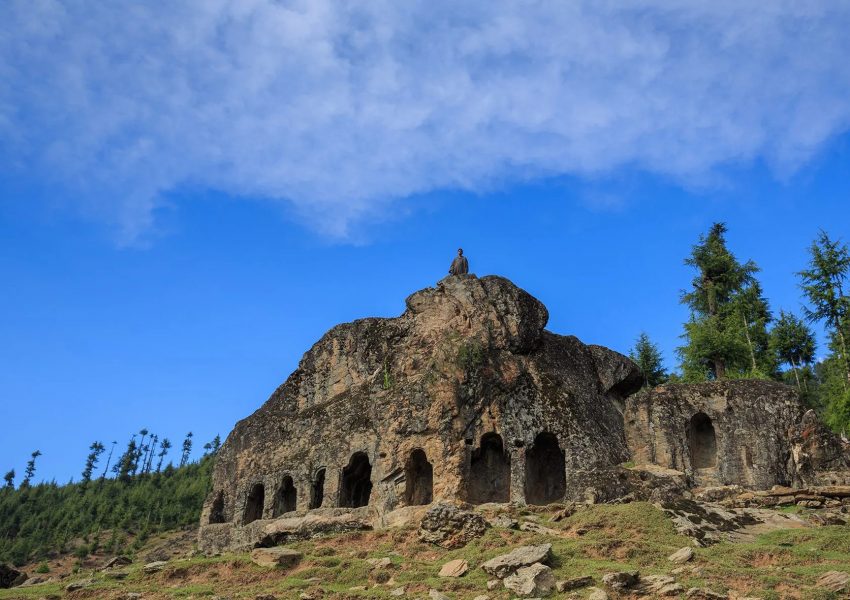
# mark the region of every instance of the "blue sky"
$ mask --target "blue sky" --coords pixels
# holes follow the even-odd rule
[[[22,470],[31,450],[41,449],[39,478],[77,478],[92,440],[124,442],[143,426],[178,443],[189,429],[200,445],[256,409],[295,367],[300,356],[333,324],[365,316],[397,316],[407,295],[442,278],[458,245],[465,247],[474,273],[506,275],[550,308],[550,329],[625,352],[644,330],[662,347],[670,368],[686,314],[677,299],[692,277],[682,261],[697,238],[715,220],[728,222],[730,246],[741,259],[754,258],[772,308],[800,309],[794,272],[805,266],[805,249],[820,228],[850,240],[850,72],[849,9],[845,3],[784,4],[641,2],[627,8],[600,2],[560,7],[471,2],[463,11],[440,3],[210,2],[201,4],[99,5],[11,2],[0,8],[0,90],[0,410],[0,470]]]

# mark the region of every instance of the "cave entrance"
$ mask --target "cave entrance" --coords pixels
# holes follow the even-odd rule
[[[340,487],[340,506],[354,508],[368,505],[372,488],[371,475],[371,467],[367,455],[361,451],[352,455],[348,465],[343,469]]]
[[[407,505],[426,505],[432,503],[433,487],[433,468],[425,453],[423,449],[416,449],[411,452],[405,466],[405,498]]]
[[[510,459],[504,449],[502,438],[498,434],[488,433],[481,438],[480,446],[472,452],[468,485],[468,501],[473,504],[481,504],[491,502],[508,503],[510,496]]]
[[[323,468],[317,471],[313,480],[311,488],[311,493],[309,507],[311,509],[320,508],[323,502],[324,496],[324,487],[326,470]]]
[[[691,455],[691,461],[692,467],[696,469],[714,467],[716,464],[716,457],[717,451],[715,430],[711,420],[705,413],[700,412],[694,415],[691,419],[689,429],[689,443]]]
[[[224,508],[224,501],[223,492],[218,492],[213,503],[210,511],[209,520],[209,524],[225,523]]]
[[[260,483],[256,483],[251,489],[247,497],[243,521],[244,526],[254,521],[262,518],[264,505],[264,486]]]
[[[544,505],[563,500],[566,493],[565,460],[564,452],[560,447],[555,434],[544,432],[536,436],[531,448],[526,452],[525,487],[525,496],[527,504],[538,505]]]
[[[275,503],[274,516],[278,516],[288,512],[296,511],[297,503],[297,491],[294,485],[292,476],[285,476],[278,492]]]

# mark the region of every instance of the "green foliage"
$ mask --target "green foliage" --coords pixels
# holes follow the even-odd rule
[[[637,339],[633,348],[628,355],[638,366],[641,370],[644,381],[643,387],[654,387],[667,381],[668,377],[667,373],[663,366],[663,360],[660,352],[657,346],[651,341],[646,333],[642,332]]]
[[[457,355],[457,365],[466,371],[472,371],[478,368],[484,364],[484,349],[481,343],[476,340],[471,340],[464,343],[459,347]]]
[[[66,547],[75,539],[90,536],[96,539],[99,532],[112,529],[112,537],[106,544],[108,550],[116,552],[125,546],[128,534],[144,539],[149,533],[197,524],[203,502],[210,489],[212,461],[209,457],[177,469],[166,469],[161,473],[145,473],[126,479],[105,479],[86,485],[82,482],[59,486],[54,483],[44,483],[13,489],[4,487],[0,492],[0,562],[9,561],[18,565],[46,556],[48,552]],[[80,545],[76,551],[80,558],[97,549],[97,541]]]
[[[805,374],[801,381],[800,372],[802,368],[812,363],[816,347],[816,342],[813,332],[803,321],[792,314],[781,311],[779,317],[770,333],[770,347],[780,363],[791,365],[797,387],[801,391],[807,388]]]
[[[702,236],[684,263],[697,269],[690,291],[683,294],[681,301],[691,309],[691,319],[685,325],[685,344],[678,349],[685,381],[697,381],[730,377],[764,377],[775,372],[775,363],[768,347],[767,325],[771,319],[768,303],[755,276],[759,268],[751,261],[741,264],[727,248],[725,237],[727,229],[723,223],[714,223],[707,236]]]

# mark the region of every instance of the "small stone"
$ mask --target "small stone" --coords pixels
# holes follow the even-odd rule
[[[104,576],[109,579],[118,580],[122,580],[127,578],[129,574],[129,571],[116,571],[108,570]]]
[[[498,556],[482,564],[482,568],[489,574],[499,578],[503,579],[520,568],[529,566],[535,563],[544,562],[548,557],[551,550],[551,544],[543,544],[538,546],[525,546],[519,547],[507,554]]]
[[[593,578],[590,576],[583,576],[556,582],[556,588],[559,593],[570,591],[588,586],[593,583]]]
[[[502,514],[495,517],[489,520],[489,524],[493,527],[508,529],[518,529],[518,522],[506,515]]]
[[[614,572],[603,575],[603,583],[614,590],[621,591],[633,586],[638,582],[638,574],[637,570],[632,572]]]
[[[68,584],[65,588],[66,591],[70,592],[83,589],[92,585],[96,582],[93,578],[87,578],[80,580]]]
[[[429,589],[429,597],[433,600],[450,600],[450,598],[444,594],[434,589]]]
[[[834,592],[840,592],[850,589],[850,576],[847,572],[835,571],[829,571],[822,574],[816,581],[816,587],[824,589]]]
[[[725,600],[729,597],[724,594],[717,593],[704,588],[689,588],[686,593],[686,598],[697,600]]]
[[[116,567],[127,566],[132,563],[131,559],[126,556],[119,555],[112,558],[103,565],[102,570],[111,569]]]
[[[150,574],[158,572],[163,570],[167,565],[167,561],[155,561],[144,565],[143,570],[145,573]]]
[[[394,589],[390,592],[390,596],[397,597],[404,596],[406,592],[404,587],[399,587]]]
[[[460,577],[466,574],[469,568],[469,565],[467,561],[463,559],[455,559],[444,564],[439,572],[439,577],[454,577],[452,578]]]
[[[586,600],[609,600],[609,596],[605,591],[599,588],[593,587],[590,589],[590,593]]]
[[[501,582],[497,579],[492,579],[494,580],[489,580],[487,583],[487,587],[488,591],[492,591],[499,587],[500,583]]]
[[[265,567],[290,567],[296,565],[302,559],[302,554],[295,550],[283,547],[274,547],[270,548],[256,548],[251,553],[251,559],[255,564]]]
[[[556,582],[554,574],[550,567],[539,563],[535,563],[529,566],[521,568],[511,575],[504,579],[504,584],[506,588],[514,592],[520,596],[528,597],[533,596],[545,597],[551,594],[555,588]]]
[[[694,550],[690,547],[686,546],[678,550],[669,556],[668,559],[670,561],[679,564],[683,564],[691,560],[695,556]]]
[[[641,595],[645,595],[654,597],[679,596],[685,589],[675,581],[675,579],[669,576],[657,575],[649,575],[651,576],[641,577],[636,585],[630,591]]]
[[[384,557],[380,558],[375,558],[367,559],[366,562],[370,564],[373,569],[390,567],[392,564],[392,560],[388,557]]]

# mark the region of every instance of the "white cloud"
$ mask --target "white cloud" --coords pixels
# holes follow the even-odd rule
[[[71,2],[47,0],[11,0],[0,4],[0,154],[6,168],[52,179],[71,190],[83,210],[114,222],[130,240],[146,231],[165,194],[181,185],[208,187],[236,195],[282,200],[326,234],[344,236],[352,224],[376,216],[411,194],[447,188],[481,191],[513,181],[552,175],[598,176],[627,164],[686,181],[699,180],[725,164],[765,159],[781,175],[795,171],[828,139],[850,127],[850,3],[844,0],[801,2],[651,0],[564,2],[441,1],[205,0],[198,2]]]

